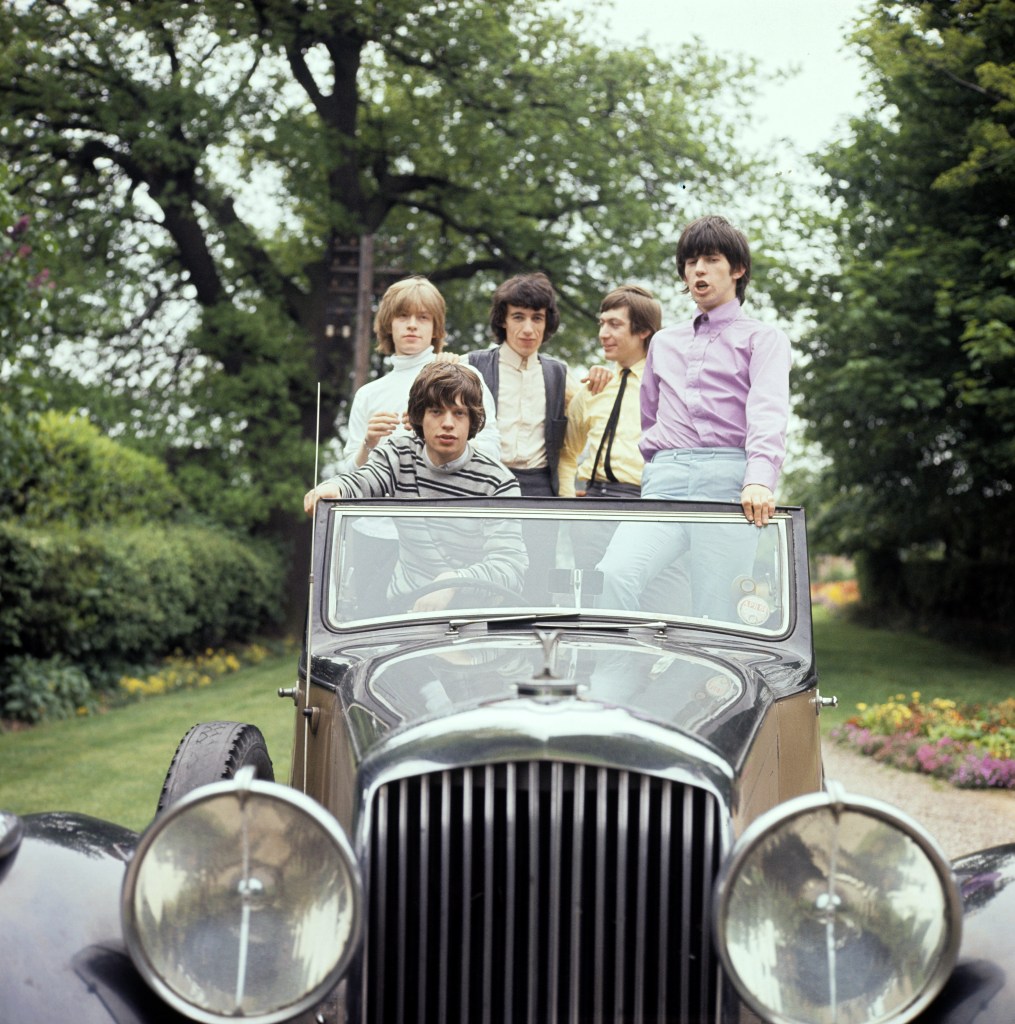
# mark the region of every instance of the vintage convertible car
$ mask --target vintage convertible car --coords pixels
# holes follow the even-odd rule
[[[275,783],[260,731],[245,723],[202,723],[184,737],[167,777],[157,816],[142,836],[77,814],[0,815],[0,1022],[336,1021],[363,1024],[725,1022],[1012,1024],[1015,845],[976,853],[950,865],[921,826],[883,802],[850,796],[822,775],[818,723],[823,705],[813,656],[805,524],[800,509],[783,509],[760,531],[728,506],[628,501],[507,500],[487,503],[322,502],[317,509],[306,643],[295,686],[280,693],[296,705],[290,785]],[[623,588],[616,567],[633,565],[650,544],[656,555]]]

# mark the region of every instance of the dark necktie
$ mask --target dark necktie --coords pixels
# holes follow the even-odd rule
[[[628,377],[631,372],[630,368],[623,368],[621,378],[616,399],[610,413],[596,456],[589,483],[594,483],[600,457],[606,450],[603,464],[606,477],[610,482],[617,482],[610,465],[610,455],[619,419],[622,401]]]

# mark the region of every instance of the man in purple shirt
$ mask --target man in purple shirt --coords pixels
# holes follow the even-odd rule
[[[750,277],[751,257],[747,238],[723,217],[705,216],[687,225],[677,244],[678,270],[698,309],[692,321],[657,332],[649,350],[641,388],[643,476],[642,498],[709,500],[739,503],[748,522],[764,527],[775,510],[775,491],[784,457],[789,405],[790,344],[784,332],[744,315],[741,306]],[[751,572],[758,533],[736,526],[694,531],[692,545],[687,531],[641,527],[619,532],[599,567],[606,574],[604,595],[617,607],[638,608],[638,598],[648,581],[686,550],[691,578],[691,606],[695,615],[727,619],[735,613],[734,580]]]

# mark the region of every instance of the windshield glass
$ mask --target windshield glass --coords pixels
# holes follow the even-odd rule
[[[562,640],[554,647],[553,666],[555,678],[573,683],[586,698],[640,708],[653,717],[692,730],[704,729],[723,708],[733,705],[745,691],[740,677],[711,659],[684,652],[662,651],[656,646],[635,643],[604,632],[602,640]],[[396,714],[418,717],[451,711],[455,707],[481,704],[510,696],[512,686],[540,679],[546,663],[545,652],[536,637],[474,638],[426,648],[425,654],[412,645],[403,653],[385,658],[371,675],[369,686],[373,697]]]
[[[615,508],[570,510],[527,509],[431,508],[414,504],[405,506],[336,505],[327,568],[327,616],[332,628],[356,627],[371,622],[438,617],[442,619],[486,618],[539,613],[613,619],[680,620],[753,634],[778,635],[788,630],[792,574],[789,552],[790,518],[779,514],[764,530],[753,527],[738,513],[675,513],[671,515]]]

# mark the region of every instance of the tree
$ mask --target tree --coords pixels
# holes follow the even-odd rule
[[[28,418],[45,406],[43,390],[36,379],[37,362],[32,353],[21,348],[26,337],[40,330],[51,310],[47,299],[52,286],[48,262],[54,255],[52,240],[32,222],[31,215],[19,209],[10,195],[6,170],[0,166],[0,378],[4,383],[0,395],[0,488],[0,513],[13,505],[20,483],[28,472],[37,446]]]
[[[59,279],[68,301],[56,334],[78,339],[69,350],[76,368],[59,393],[65,405],[83,405],[105,426],[164,451],[194,499],[228,523],[281,530],[311,470],[318,380],[325,437],[349,392],[354,312],[348,271],[361,237],[375,238],[385,262],[401,272],[423,272],[439,283],[450,301],[453,328],[468,335],[497,278],[522,269],[546,269],[576,316],[592,311],[601,292],[623,279],[651,279],[672,260],[672,244],[683,221],[710,206],[728,207],[754,184],[758,170],[736,153],[734,130],[739,115],[724,98],[728,80],[749,97],[746,69],[705,58],[695,46],[679,56],[598,47],[533,0],[344,0],[326,5],[268,0],[157,0],[140,4],[13,0],[0,13],[0,93],[7,116],[0,149],[25,180],[24,194],[45,209],[68,254]]]
[[[899,571],[900,556],[930,553],[944,561],[1015,562],[1015,523],[1011,514],[1015,466],[1015,266],[1011,198],[1015,191],[1015,148],[1011,136],[1015,105],[1015,2],[1009,0],[906,1],[875,5],[854,39],[867,61],[875,101],[869,114],[853,122],[854,139],[827,152],[819,162],[830,177],[829,196],[838,205],[834,228],[838,269],[813,280],[814,326],[805,340],[806,364],[796,378],[809,435],[829,458],[818,528],[836,549],[864,554],[886,587]]]
[[[25,322],[45,314],[47,290],[52,286],[49,269],[44,265],[51,248],[51,241],[32,227],[32,217],[26,213],[19,213],[6,187],[6,176],[0,167],[0,342],[0,360],[9,360],[16,354],[19,337],[23,334]]]

